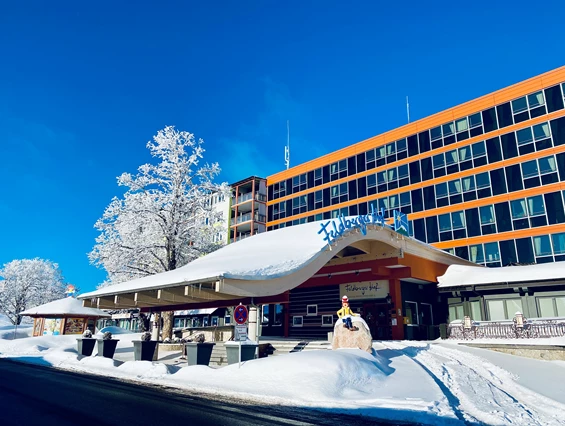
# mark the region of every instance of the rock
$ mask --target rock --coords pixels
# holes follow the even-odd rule
[[[335,350],[341,348],[358,348],[372,354],[372,337],[366,322],[360,317],[352,317],[353,326],[357,329],[352,331],[344,327],[342,320],[338,319],[335,324],[334,329],[332,345],[332,349]]]

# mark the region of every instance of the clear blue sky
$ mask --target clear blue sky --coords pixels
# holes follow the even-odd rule
[[[15,259],[39,257],[58,262],[66,279],[87,292],[103,281],[105,273],[89,265],[86,253],[92,249],[97,234],[93,226],[113,196],[121,194],[115,178],[123,172],[133,172],[150,158],[144,144],[166,124],[192,132],[206,141],[206,160],[220,162],[223,181],[233,182],[252,174],[265,176],[282,170],[287,118],[291,124],[293,166],[406,123],[405,96],[409,94],[412,119],[418,119],[565,64],[564,2],[478,1],[467,3],[448,1],[429,2],[329,1],[277,1],[259,0],[199,2],[42,1],[3,2],[0,13],[0,117],[2,157],[0,176],[0,265]]]

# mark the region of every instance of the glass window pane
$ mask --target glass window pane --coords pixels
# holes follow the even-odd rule
[[[339,186],[336,185],[336,186],[331,187],[331,197],[334,197],[339,196]],[[294,201],[297,199],[292,200]]]
[[[472,145],[472,148],[473,158],[475,158],[486,155],[486,153],[485,144],[483,140]]]
[[[559,234],[554,234],[551,236],[552,238],[553,251],[555,255],[565,253],[565,233],[557,233]]]
[[[555,314],[554,307],[553,298],[549,297],[541,297],[537,299],[538,301],[539,311],[540,317],[552,317],[556,316]]]
[[[490,186],[490,177],[488,172],[484,172],[476,175],[476,185],[477,189],[485,188]]]
[[[561,316],[559,317],[565,316],[565,297],[556,297],[555,299],[557,311],[556,313],[557,315],[555,316]]]
[[[368,187],[372,187],[376,186],[376,175],[374,174],[372,174],[367,176],[367,185]]]
[[[410,205],[411,203],[411,201],[410,192],[400,193],[400,205],[403,206]]]
[[[521,299],[507,299],[506,302],[506,306],[507,310],[508,318],[509,319],[514,317],[516,313],[523,313],[522,302],[521,304]]]
[[[469,124],[470,128],[473,128],[478,126],[482,124],[482,122],[481,113],[477,113],[470,116],[469,117]]]
[[[386,151],[384,146],[383,146],[375,149],[376,154],[376,158],[379,159],[385,157],[385,153]]]
[[[460,229],[465,228],[465,218],[463,210],[458,212],[456,212],[452,213],[452,219],[453,229]]]
[[[547,138],[550,136],[549,123],[545,122],[547,123],[543,123],[533,126],[533,131],[535,139],[536,140]]]
[[[518,144],[518,146],[528,143],[532,141],[533,141],[532,130],[530,127],[527,128],[519,130],[516,132]]]
[[[458,179],[451,181],[448,183],[449,189],[449,193],[450,195],[459,194],[461,193],[461,181]]]
[[[394,209],[398,207],[398,195],[394,195],[389,197],[389,207],[390,209]]]
[[[436,185],[435,186],[436,197],[438,198],[441,198],[447,196],[447,184],[445,183],[441,183]]]
[[[545,104],[543,93],[544,92],[540,91],[533,94],[528,95],[528,99],[529,107],[532,108]]]
[[[489,243],[485,243],[484,245],[485,255],[485,261],[488,262],[492,262],[499,261],[500,259],[500,254],[498,244],[497,242],[493,242]]]
[[[477,263],[483,263],[484,261],[484,257],[483,248],[482,244],[479,244],[475,245],[469,246],[469,251],[470,261]]]
[[[470,301],[471,313],[471,318],[476,321],[478,321],[482,320],[482,318],[480,306],[480,301],[472,301],[471,303]]]
[[[387,144],[386,147],[386,155],[390,155],[395,153],[396,151],[396,146],[394,142],[393,143]]]
[[[519,112],[527,110],[528,106],[527,105],[526,97],[523,97],[512,101],[512,109],[514,114],[518,113]]]
[[[367,162],[376,160],[375,159],[375,150],[373,149],[371,150],[370,150],[365,153]]]
[[[457,120],[456,122],[456,126],[457,132],[461,132],[467,130],[468,128],[467,118],[465,116],[465,118]]]
[[[382,171],[377,173],[377,182],[380,184],[386,183],[386,180],[387,176],[386,171]]]
[[[445,164],[444,154],[443,153],[438,155],[433,156],[433,165],[434,169],[436,168],[443,167]]]
[[[403,178],[408,176],[408,165],[403,165],[398,167],[398,175],[399,179]]]
[[[542,174],[554,172],[557,170],[556,165],[555,157],[551,156],[543,158],[542,158],[538,160],[539,165],[539,169],[541,173]]]
[[[544,200],[542,196],[540,195],[536,196],[527,198],[528,209],[530,217],[531,216],[533,216],[545,214]]]
[[[533,161],[529,161],[522,164],[522,171],[523,177],[524,179],[528,177],[537,176],[539,175],[538,169],[538,165],[536,160],[531,160]]]
[[[471,147],[467,146],[459,149],[459,158],[461,162],[470,159],[471,155],[470,154],[470,148]]]
[[[396,148],[397,152],[403,151],[407,149],[407,146],[406,139],[403,139],[396,141]]]
[[[450,214],[443,214],[439,216],[439,222],[440,232],[449,231],[451,230],[451,221]]]
[[[447,165],[456,164],[458,161],[458,151],[456,150],[452,150],[454,151],[450,151],[445,154],[446,159],[446,163]]]
[[[431,140],[433,141],[441,138],[442,137],[442,133],[441,126],[438,126],[438,127],[431,129]]]
[[[511,203],[512,218],[514,219],[518,219],[527,217],[526,203],[525,199],[520,199],[518,200],[512,200]]]
[[[487,205],[489,206],[484,206],[480,207],[479,212],[480,210],[480,219],[481,225],[490,224],[495,223],[494,209],[493,205]]]
[[[544,256],[551,255],[552,251],[550,239],[548,235],[544,235],[540,236],[534,236],[533,239],[535,254],[537,256]]]
[[[397,173],[396,175],[397,169],[395,168],[391,168],[393,169],[388,170],[388,182],[394,181],[397,180]]]
[[[468,177],[462,178],[462,181],[463,191],[466,192],[470,191],[475,189],[475,181],[474,176],[470,176]]]
[[[443,131],[443,135],[446,136],[452,135],[454,132],[454,123],[452,122],[450,123],[444,124],[442,127]]]
[[[490,319],[492,321],[498,321],[506,319],[504,308],[504,302],[501,300],[488,300],[487,303]]]

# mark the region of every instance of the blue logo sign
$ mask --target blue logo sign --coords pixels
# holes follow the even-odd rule
[[[371,204],[371,210],[369,214],[365,215],[360,215],[351,219],[343,217],[343,214],[337,218],[321,224],[321,228],[317,234],[323,234],[323,239],[329,246],[335,240],[345,233],[354,229],[359,229],[363,235],[367,235],[367,225],[372,224],[380,226],[386,226],[384,215],[384,208],[381,208],[380,212],[374,210],[374,208]],[[391,227],[397,232],[408,235],[408,221],[406,215],[395,210],[394,213],[394,226]]]

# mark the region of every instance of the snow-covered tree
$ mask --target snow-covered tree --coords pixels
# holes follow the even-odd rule
[[[230,189],[226,183],[218,184],[213,181],[221,171],[218,163],[199,165],[204,153],[203,139],[196,140],[193,134],[185,131],[178,131],[171,125],[158,132],[146,145],[152,156],[159,160],[159,164],[145,164],[139,167],[136,175],[125,173],[118,177],[118,185],[128,188],[122,198],[114,197],[101,218],[96,222],[95,227],[100,232],[89,258],[91,263],[106,270],[108,277],[103,286],[117,283],[178,268],[205,254],[210,253],[221,246],[212,237],[224,226],[219,213],[212,207],[211,198],[212,194],[223,194],[229,197]],[[164,315],[163,337],[170,337],[172,330],[172,312]]]
[[[0,270],[0,310],[13,324],[17,325],[21,323],[22,317],[18,314],[27,309],[64,297],[65,291],[65,284],[58,264],[42,259],[30,259],[14,260],[4,265]]]

